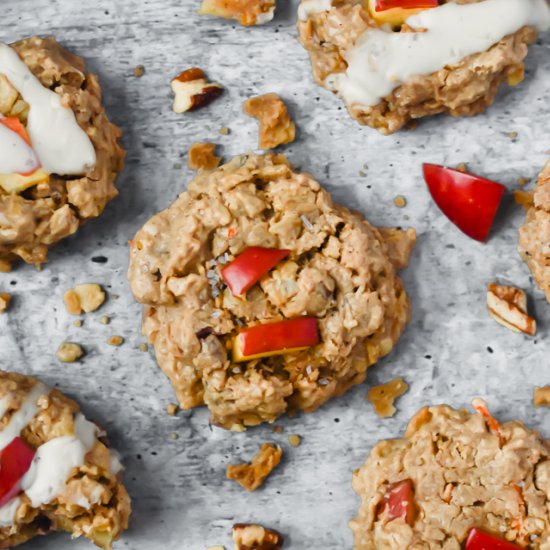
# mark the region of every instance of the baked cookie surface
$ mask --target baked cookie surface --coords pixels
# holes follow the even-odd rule
[[[108,549],[127,527],[131,510],[130,499],[120,480],[122,467],[115,452],[109,450],[104,441],[104,435],[97,426],[83,416],[77,403],[33,378],[14,373],[0,372],[0,440],[2,469],[0,475],[0,548],[9,548],[25,542],[36,536],[59,530],[68,532],[74,537],[85,536],[101,548]],[[13,474],[25,460],[28,464],[17,475]]]
[[[519,237],[519,252],[529,267],[537,284],[545,294],[550,303],[550,161],[540,174],[533,198],[533,204],[528,210],[525,224],[520,228]]]
[[[105,207],[118,193],[113,183],[124,165],[124,153],[119,144],[120,130],[108,120],[101,99],[101,91],[98,78],[94,75],[87,73],[82,59],[61,47],[53,37],[44,38],[34,37],[14,43],[11,47],[45,89],[50,90],[60,97],[62,106],[71,110],[78,126],[84,133],[82,137],[88,140],[94,159],[80,170],[68,170],[66,174],[40,170],[41,177],[21,179],[20,174],[5,175],[0,180],[0,270],[9,270],[13,262],[19,258],[29,263],[38,265],[46,261],[48,247],[74,233],[82,223],[100,215]],[[39,132],[47,130],[47,125],[40,126],[39,111],[47,101],[29,107],[23,96],[29,93],[26,85],[22,91],[4,74],[0,65],[0,114],[6,118],[18,120],[31,137],[44,138]],[[67,137],[66,150],[74,146],[70,137]],[[63,150],[58,156],[58,163],[63,164]],[[31,119],[33,120],[35,133],[31,133]],[[10,55],[6,50],[1,55]]]
[[[494,101],[500,86],[504,81],[514,86],[523,80],[525,59],[529,45],[536,39],[537,29],[544,30],[550,23],[550,10],[543,0],[501,0],[465,0],[440,1],[440,7],[424,10],[400,10],[412,13],[394,26],[376,19],[372,7],[376,3],[357,0],[301,0],[298,24],[301,42],[308,51],[315,81],[341,96],[353,118],[386,134],[396,132],[411,121],[443,112],[455,116],[472,116],[486,110]],[[475,48],[481,43],[478,21],[486,18],[487,37],[494,28],[494,33],[481,50]],[[497,30],[496,17],[507,11],[512,19]],[[486,10],[463,16],[463,11],[472,8],[463,4],[477,4],[473,9]],[[439,60],[433,51],[444,52],[447,45],[449,54],[442,53]],[[465,25],[463,33],[458,27],[460,23]],[[514,19],[517,15],[518,24],[514,27]],[[470,26],[472,41],[468,40]]]
[[[241,155],[215,171],[201,173],[169,208],[150,219],[131,241],[129,279],[135,298],[145,305],[143,330],[155,348],[157,361],[174,386],[181,407],[186,409],[205,404],[209,407],[214,424],[235,429],[273,420],[288,411],[313,411],[333,396],[341,395],[352,386],[365,380],[367,368],[392,350],[408,321],[410,304],[396,270],[405,266],[416,237],[413,230],[375,229],[359,215],[333,203],[328,193],[308,174],[295,173],[282,155]],[[234,358],[235,339],[244,329],[287,320],[316,319],[320,343],[294,352],[246,360]],[[287,250],[289,255],[241,296],[235,296],[222,280],[222,270],[250,247]]]
[[[363,466],[354,473],[353,487],[362,500],[358,516],[350,522],[357,550],[392,549],[431,549],[460,550],[473,529],[513,543],[519,548],[542,549],[550,546],[550,444],[517,420],[500,424],[489,414],[480,399],[480,403],[477,414],[444,406],[427,407],[420,410],[411,420],[403,438],[378,443]],[[404,495],[403,501],[392,503],[391,492]]]

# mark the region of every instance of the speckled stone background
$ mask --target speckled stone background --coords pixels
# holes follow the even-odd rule
[[[50,253],[50,261],[41,272],[23,264],[9,274],[0,274],[0,290],[14,293],[12,311],[0,317],[0,366],[36,375],[79,400],[88,415],[102,424],[125,460],[127,485],[135,506],[130,528],[115,548],[137,550],[202,550],[214,544],[231,548],[230,531],[233,522],[259,521],[288,535],[289,550],[338,550],[351,548],[352,540],[347,524],[359,505],[351,486],[351,471],[360,465],[377,439],[399,436],[411,414],[423,405],[443,402],[466,407],[474,396],[485,396],[494,412],[504,418],[519,417],[550,438],[550,411],[532,408],[533,386],[550,383],[549,353],[550,307],[535,287],[516,251],[517,230],[524,217],[509,195],[489,244],[481,245],[465,237],[440,214],[426,191],[421,175],[421,162],[468,163],[471,170],[504,183],[512,192],[521,176],[533,183],[550,150],[550,35],[539,38],[528,59],[526,82],[518,89],[502,91],[497,104],[487,114],[471,119],[436,118],[390,138],[351,122],[337,98],[313,85],[306,53],[298,43],[295,25],[296,0],[280,0],[276,20],[264,27],[246,29],[229,22],[195,15],[199,0],[3,0],[1,40],[10,41],[36,34],[54,34],[64,45],[87,58],[89,68],[100,75],[108,112],[123,129],[128,164],[118,183],[120,194],[103,215]],[[257,123],[241,114],[241,102],[252,94],[277,91],[287,100],[299,127],[299,139],[284,150],[296,165],[314,174],[340,201],[365,213],[377,225],[413,225],[418,231],[418,246],[404,279],[414,302],[413,322],[392,355],[369,372],[369,382],[312,414],[279,421],[285,432],[276,435],[268,426],[235,435],[210,426],[206,409],[167,416],[165,409],[174,398],[170,385],[157,368],[153,356],[139,351],[141,306],[134,303],[126,281],[127,241],[152,214],[168,205],[182,191],[192,174],[186,169],[186,151],[193,141],[207,140],[219,143],[226,157],[256,148]],[[485,311],[485,286],[494,279],[528,289],[531,309],[540,323],[536,339],[514,334],[496,324]],[[199,113],[176,116],[171,110],[170,77],[191,65],[199,65],[228,89],[223,98]],[[284,462],[258,492],[249,494],[225,478],[225,464],[250,458],[264,440],[280,443],[285,449]],[[76,328],[62,303],[62,292],[80,282],[100,282],[109,291],[109,300],[99,312],[85,316],[83,328]],[[364,397],[369,386],[403,375],[412,388],[398,403],[398,414],[390,420],[379,420]],[[70,541],[68,535],[52,535],[25,545],[29,550],[90,549],[88,541]],[[78,364],[60,365],[53,353],[63,340],[79,341],[87,349],[87,357]],[[106,345],[110,335],[122,335],[126,342],[119,349]],[[304,437],[301,447],[291,449],[287,437],[294,432]],[[407,198],[407,208],[397,209],[392,201],[400,193]],[[144,64],[145,76],[134,78],[134,66]],[[228,137],[218,134],[223,125],[232,129]],[[100,324],[103,314],[112,317],[111,325]]]

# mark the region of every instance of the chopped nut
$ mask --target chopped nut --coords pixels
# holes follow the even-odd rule
[[[262,485],[267,477],[271,472],[280,462],[282,455],[282,449],[278,446],[270,444],[263,444],[258,454],[252,460],[250,464],[228,465],[226,473],[228,479],[238,482],[241,486],[249,491],[253,491]]]
[[[148,344],[144,343],[141,343],[139,347],[140,351],[143,352],[147,352],[148,350]]]
[[[116,335],[114,335],[109,338],[107,342],[110,345],[115,346],[119,346],[123,344],[124,342],[124,338],[120,336]]]
[[[546,407],[550,406],[550,386],[545,386],[543,387],[536,387],[534,391],[534,403],[535,407],[545,406]]]
[[[141,78],[145,73],[145,67],[142,65],[137,65],[134,70],[134,76],[137,78]]]
[[[368,392],[367,397],[373,406],[376,413],[381,417],[390,417],[394,415],[396,411],[394,404],[395,400],[408,391],[409,387],[407,383],[400,377],[387,383],[371,388]]]
[[[499,323],[509,329],[515,332],[521,332],[533,336],[536,334],[536,320],[527,314],[527,298],[524,291],[515,287],[498,285],[493,283],[488,286],[487,297],[487,304],[490,315]]]
[[[235,20],[245,26],[259,25],[267,23],[273,19],[275,11],[275,0],[203,0],[199,12],[200,15],[210,15]]]
[[[291,435],[290,435],[288,439],[291,446],[296,447],[298,447],[301,443],[301,438],[299,435],[293,434]]]
[[[171,416],[175,416],[177,414],[178,410],[178,405],[174,403],[169,403],[166,408],[167,414]]]
[[[75,286],[75,288],[67,291],[64,295],[64,300],[68,313],[74,315],[79,315],[83,312],[88,313],[95,311],[104,303],[106,296],[99,284],[92,283],[88,284],[83,284]]]
[[[67,342],[63,342],[59,347],[56,353],[56,356],[61,362],[70,363],[74,362],[81,358],[84,354],[82,347],[79,344]]]
[[[224,136],[229,135],[230,131],[231,130],[227,127],[222,127],[219,133]]]
[[[215,155],[216,144],[212,143],[194,143],[189,150],[188,157],[188,167],[193,170],[212,170],[219,166],[222,158]]]
[[[171,81],[171,86],[175,96],[173,107],[173,111],[178,114],[199,109],[208,105],[223,93],[223,87],[216,83],[209,83],[204,72],[200,68],[194,67],[183,72]]]
[[[394,198],[394,202],[395,206],[399,208],[403,208],[405,207],[407,203],[405,197],[401,196],[403,195],[399,195]]]
[[[519,190],[514,190],[514,199],[516,203],[525,209],[528,209],[532,207],[534,203],[534,192],[527,192]]]
[[[280,550],[284,542],[284,537],[276,531],[256,524],[235,524],[233,527],[233,540],[235,544],[235,550]]]
[[[260,128],[259,147],[263,149],[273,149],[280,145],[290,143],[295,139],[296,129],[295,125],[289,115],[285,104],[277,94],[272,93],[248,99],[243,106],[246,114],[259,120]]]
[[[11,295],[7,293],[0,293],[0,313],[6,312],[9,307],[11,299]]]

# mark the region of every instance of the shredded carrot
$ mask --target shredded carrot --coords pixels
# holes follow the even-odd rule
[[[522,488],[518,485],[514,485],[513,488],[518,494],[520,501],[520,516],[519,516],[511,521],[511,525],[514,530],[517,530],[519,538],[523,538],[526,534],[524,530],[525,525],[526,513],[526,506],[523,494]]]
[[[236,234],[237,232],[235,228],[230,228],[228,232],[228,239],[229,239],[233,238]]]
[[[478,413],[482,415],[486,422],[490,430],[498,436],[500,445],[501,447],[505,441],[504,435],[502,432],[501,427],[499,423],[491,414],[488,410],[486,404],[483,400],[479,399],[474,399],[472,402],[473,407]]]

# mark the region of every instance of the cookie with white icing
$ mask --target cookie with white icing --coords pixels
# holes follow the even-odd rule
[[[98,78],[87,72],[83,60],[60,46],[55,39],[34,37],[9,45],[0,43],[0,270],[7,271],[18,257],[31,264],[39,265],[46,260],[48,247],[76,232],[82,223],[100,215],[109,201],[118,195],[114,183],[124,164],[124,153],[119,144],[120,130],[108,120],[101,99],[101,91]]]
[[[73,537],[85,536],[101,548],[108,549],[127,527],[131,510],[130,499],[120,480],[122,468],[116,453],[107,447],[102,431],[81,413],[78,404],[55,389],[50,388],[33,378],[14,373],[0,371],[0,548],[10,548],[37,536],[56,530],[69,532]]]
[[[383,9],[383,3],[375,0],[302,0],[299,9],[299,28],[301,42],[310,54],[314,77],[319,84],[337,93],[344,101],[353,118],[386,134],[396,132],[409,122],[430,115],[445,113],[455,116],[477,115],[493,103],[499,88],[504,81],[514,86],[523,80],[524,62],[530,44],[536,39],[537,33],[550,27],[550,8],[545,0],[460,0],[417,2],[425,6],[434,4],[430,9]],[[411,7],[416,2],[403,2]]]

